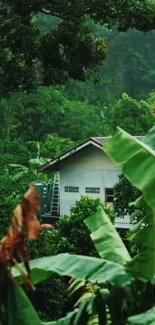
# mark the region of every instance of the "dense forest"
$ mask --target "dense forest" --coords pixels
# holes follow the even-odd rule
[[[154,85],[155,81],[155,68],[154,53],[155,49],[154,14],[151,7],[147,7],[145,1],[141,1],[141,6],[137,8],[143,15],[143,23],[137,14],[136,7],[128,6],[128,1],[119,2],[121,15],[112,14],[110,1],[106,9],[90,6],[89,14],[85,16],[85,7],[83,3],[73,7],[67,2],[63,5],[58,4],[57,8],[47,2],[42,6],[41,2],[36,7],[35,2],[30,6],[24,6],[24,0],[19,7],[18,1],[9,1],[0,1],[0,14],[1,18],[0,33],[1,43],[0,58],[1,62],[0,77],[0,154],[1,169],[0,173],[1,187],[0,194],[3,202],[3,193],[7,196],[24,191],[29,182],[38,178],[49,180],[52,176],[41,175],[36,172],[38,166],[69,149],[77,143],[93,136],[107,136],[112,134],[118,125],[132,134],[140,135],[145,134],[155,121],[154,113],[155,99]],[[126,19],[132,15],[132,19]]]

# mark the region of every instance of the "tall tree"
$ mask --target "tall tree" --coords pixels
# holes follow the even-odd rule
[[[155,9],[153,1],[145,0],[138,1],[130,0],[110,0],[106,1],[98,0],[77,0],[71,1],[67,0],[63,1],[47,0],[42,1],[30,0],[0,0],[0,40],[1,44],[0,55],[1,64],[0,77],[0,95],[5,95],[9,92],[15,89],[31,89],[37,84],[42,82],[45,85],[61,83],[70,76],[75,79],[84,80],[88,76],[88,72],[98,66],[106,56],[106,45],[103,39],[95,39],[90,27],[86,25],[89,16],[93,21],[103,24],[112,25],[117,24],[119,30],[126,30],[131,27],[136,28],[140,30],[147,31],[155,28]],[[43,13],[47,15],[57,17],[61,19],[59,23],[45,35],[41,35],[39,30],[35,23],[34,16],[39,13]]]
[[[133,135],[142,135],[146,134],[149,129],[155,124],[155,118],[151,110],[151,108],[150,104],[143,100],[139,101],[130,97],[126,94],[123,94],[121,99],[117,102],[113,109],[112,114],[111,128],[112,132],[114,132],[118,126],[122,128]]]

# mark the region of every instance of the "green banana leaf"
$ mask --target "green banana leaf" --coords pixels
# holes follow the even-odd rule
[[[6,325],[19,325],[17,324],[24,325],[42,325],[42,323],[39,318],[31,303],[21,287],[17,286],[11,282],[8,285],[8,289],[7,293],[6,304],[5,309],[6,307]]]
[[[149,146],[154,150],[155,150],[155,127],[153,127],[153,128],[149,130],[145,137],[144,136],[143,142]]]
[[[143,195],[136,204],[143,202],[143,198],[150,209],[148,215],[134,227],[131,231],[130,240],[131,240],[140,245],[141,248],[139,252],[128,264],[127,269],[135,276],[150,279],[155,275],[155,205],[155,199],[154,195],[155,181],[155,151],[151,149],[151,143],[155,137],[155,129],[148,133],[145,139],[149,145],[149,146],[144,143],[137,140],[124,131],[119,128],[114,136],[110,141],[104,145],[104,150],[114,162],[123,167],[123,171],[125,175],[131,183],[142,191]]]
[[[116,285],[116,286],[120,287],[127,283],[130,283],[133,279],[129,273],[127,273],[125,267],[119,264],[97,258],[83,256],[77,255],[71,255],[67,253],[63,254],[59,254],[57,256],[45,257],[30,261],[30,263],[32,278],[33,283],[36,284],[52,277],[55,273],[61,275],[70,277],[76,279],[89,281],[93,283],[102,283],[109,282]],[[12,271],[13,276],[15,277],[18,282],[22,283],[21,275],[18,270],[14,268]]]
[[[79,309],[75,309],[74,311],[70,313],[65,317],[56,321],[45,323],[42,324],[44,325],[84,325],[88,324],[90,325],[94,325],[97,323],[94,323],[93,310],[94,297],[90,297],[92,298],[85,300]],[[97,317],[96,315],[95,319],[96,321],[96,317]]]
[[[123,172],[127,179],[136,187],[143,192],[144,198],[149,207],[155,212],[155,200],[154,196],[155,180],[155,150],[151,149],[151,145],[152,133],[151,134],[151,138],[149,142],[149,134],[147,137],[147,143],[149,143],[149,146],[143,142],[138,140],[134,138],[126,132],[119,128],[115,134],[109,141],[105,143],[103,148],[106,153],[111,159],[116,164],[123,167]]]
[[[146,312],[141,314],[129,317],[128,320],[127,325],[154,325],[155,323],[155,307],[152,308]]]
[[[42,323],[42,325],[70,325],[74,324],[74,320],[77,313],[77,310],[74,311],[69,313],[68,313],[66,317],[60,319],[55,321]]]
[[[106,214],[102,207],[99,207],[96,213],[85,220],[86,225],[87,225],[91,232],[91,237],[100,256],[105,259],[122,265],[131,260],[131,258],[123,242],[115,228]]]
[[[73,280],[73,281],[69,286],[69,295],[72,295],[80,289],[85,287],[86,283],[86,281],[84,280]]]
[[[131,241],[141,246],[141,248],[139,252],[130,262],[127,266],[128,271],[132,272],[133,275],[139,277],[147,278],[147,279],[151,280],[154,275],[155,277],[155,222],[155,217],[154,215],[150,215],[145,217],[136,224],[132,230],[131,228],[130,235],[130,241]]]

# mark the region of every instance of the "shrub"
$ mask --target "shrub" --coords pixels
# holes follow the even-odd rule
[[[66,309],[69,302],[68,296],[67,294],[68,282],[65,278],[58,276],[54,276],[53,278],[36,286],[36,291],[32,292],[29,296],[40,316],[44,321],[53,320],[57,319],[64,316],[67,311]],[[49,230],[47,229],[42,229],[39,239],[35,241],[28,241],[27,246],[28,246],[29,254],[30,259],[34,259],[39,258],[46,256],[56,255],[56,246],[58,235],[58,231],[54,229]]]
[[[57,249],[56,253],[70,252],[73,253],[85,255],[91,255],[96,256],[97,254],[96,250],[92,241],[90,237],[90,233],[87,227],[84,222],[84,221],[89,215],[93,215],[97,210],[98,206],[102,206],[108,214],[113,222],[115,218],[115,214],[113,210],[109,207],[105,207],[101,202],[99,198],[88,196],[81,196],[81,199],[75,203],[75,205],[71,208],[71,212],[69,216],[64,216],[60,221],[57,226],[58,232],[57,245]]]
[[[38,240],[34,242],[35,241],[28,241],[27,245],[28,247],[30,259],[34,259],[39,258],[44,256],[48,256],[55,255],[56,249],[56,242],[58,234],[57,235],[57,230],[53,229],[49,230],[50,229],[42,229],[41,232],[40,236]]]
[[[64,316],[68,310],[69,299],[68,298],[68,284],[66,280],[65,281],[63,277],[58,276],[54,276],[54,278],[39,284],[36,286],[36,290],[30,293],[29,296],[35,308],[38,312],[42,320],[47,321],[55,320],[59,318]]]

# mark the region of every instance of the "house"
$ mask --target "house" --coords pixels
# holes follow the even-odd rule
[[[118,177],[121,172],[121,169],[113,163],[103,150],[103,145],[110,137],[92,137],[65,153],[47,163],[39,168],[40,172],[48,171],[59,172],[59,182],[57,179],[53,191],[53,197],[52,202],[53,206],[51,209],[55,215],[59,213],[60,217],[64,216],[65,214],[69,214],[71,206],[73,206],[76,200],[80,199],[81,195],[85,194],[100,198],[102,202],[112,205],[113,203],[113,187],[118,181]],[[128,216],[116,218],[116,227],[129,229],[130,225]],[[59,198],[59,208],[58,205],[58,196]],[[143,137],[136,137],[140,139]]]

